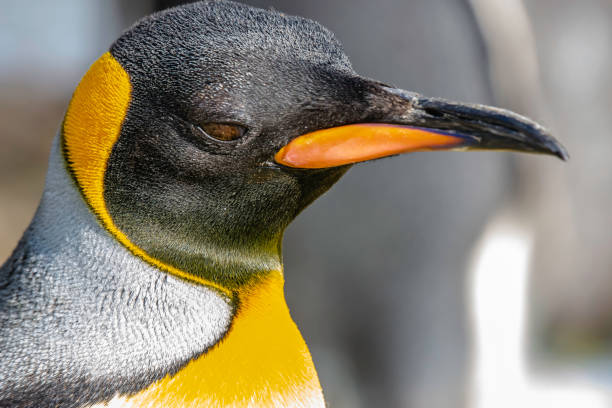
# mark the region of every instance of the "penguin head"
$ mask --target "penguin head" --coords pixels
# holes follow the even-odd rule
[[[332,33],[314,21],[226,1],[197,2],[155,14],[135,24],[112,45],[109,52],[94,64],[75,92],[64,121],[62,139],[64,155],[77,186],[104,226],[136,254],[171,268],[227,286],[241,285],[261,272],[280,267],[280,245],[283,231],[301,210],[332,186],[355,163],[416,150],[490,148],[551,153],[565,158],[564,150],[542,127],[518,115],[498,109],[427,98],[358,75]]]

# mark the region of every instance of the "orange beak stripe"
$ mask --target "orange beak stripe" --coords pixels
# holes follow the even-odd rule
[[[466,139],[460,137],[442,133],[437,133],[431,130],[401,125],[373,123],[347,125],[315,131],[298,137],[279,150],[275,156],[275,162],[289,167],[309,169],[325,168],[338,166],[375,159],[397,154],[418,151],[451,148],[466,144]]]

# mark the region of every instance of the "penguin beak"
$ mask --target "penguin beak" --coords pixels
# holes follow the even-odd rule
[[[550,154],[567,161],[568,155],[564,147],[551,136],[547,130],[529,119],[509,111],[488,106],[457,103],[435,98],[430,98],[399,89],[382,87],[382,95],[377,94],[375,100],[385,102],[380,106],[389,106],[389,114],[384,113],[372,123],[359,123],[319,130],[295,138],[275,154],[275,162],[289,167],[308,169],[326,168],[356,163],[409,152],[433,150],[498,150]]]

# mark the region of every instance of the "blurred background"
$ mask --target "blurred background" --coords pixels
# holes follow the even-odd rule
[[[420,153],[356,166],[338,185],[304,212],[287,231],[285,242],[286,295],[293,316],[312,351],[330,407],[498,408],[503,407],[612,407],[612,137],[612,1],[608,0],[251,0],[246,3],[316,19],[336,33],[358,73],[427,95],[506,107],[543,122],[566,145],[572,157],[567,163],[548,157],[502,153]],[[52,2],[1,0],[0,31],[0,262],[7,258],[32,217],[41,194],[50,146],[73,90],[87,68],[125,28],[144,15],[181,1],[57,0]]]

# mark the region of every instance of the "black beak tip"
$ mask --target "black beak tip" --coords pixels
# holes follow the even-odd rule
[[[568,152],[567,151],[563,146],[559,145],[558,144],[557,149],[554,153],[557,157],[564,161],[568,161],[570,157]]]
[[[545,146],[545,153],[553,155],[557,157],[563,161],[568,161],[570,157],[568,152],[564,146],[555,139],[549,135],[549,139]]]

